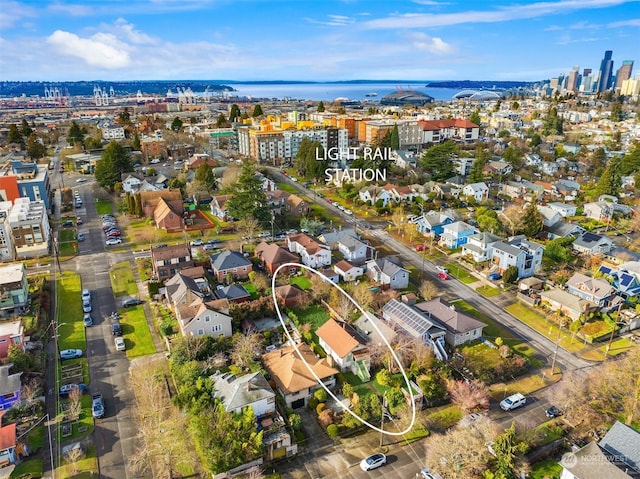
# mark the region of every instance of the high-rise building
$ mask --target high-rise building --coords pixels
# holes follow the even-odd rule
[[[603,92],[611,88],[613,69],[612,51],[610,50],[605,51],[603,60],[601,61],[596,88],[596,93]]]
[[[634,61],[632,60],[623,61],[622,66],[618,70],[616,76],[616,82],[615,89],[618,90],[622,87],[622,83],[626,80],[630,79],[632,73]]]
[[[585,68],[583,71],[583,77],[585,77],[591,75],[592,71],[592,69],[590,68]]]
[[[578,92],[579,66],[574,66],[572,70],[569,73],[567,80],[566,91],[574,92]]]

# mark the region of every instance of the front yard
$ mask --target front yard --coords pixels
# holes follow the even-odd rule
[[[126,348],[126,354],[129,359],[141,356],[155,353],[156,350],[147,321],[143,305],[137,306],[121,311],[122,317],[121,322]]]
[[[134,296],[138,294],[138,288],[130,262],[127,261],[120,263],[113,266],[110,271],[110,275],[113,292],[115,297],[124,296]]]

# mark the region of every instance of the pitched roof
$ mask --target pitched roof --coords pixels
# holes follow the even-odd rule
[[[299,257],[286,249],[274,243],[270,244],[263,241],[258,245],[254,251],[255,255],[261,260],[270,264],[299,263]]]
[[[285,285],[277,286],[275,290],[277,296],[284,300],[294,299],[302,295],[306,294],[300,287],[294,284],[294,285],[288,284],[290,285]]]
[[[380,319],[372,313],[368,312],[366,315],[362,315],[355,323],[356,326],[371,343],[379,345],[385,344],[381,337],[383,337],[390,343],[393,341],[397,334],[392,327],[389,326],[386,321]]]
[[[239,252],[226,250],[219,253],[210,255],[212,268],[217,271],[223,271],[240,267],[245,267],[253,264]]]
[[[265,367],[283,393],[289,394],[315,387],[318,383],[301,358],[302,357],[320,379],[325,379],[340,372],[330,366],[325,358],[318,358],[306,343],[297,344],[298,352],[294,346],[285,347],[263,355],[262,360]]]
[[[426,314],[410,306],[395,299],[392,299],[384,305],[382,309],[384,318],[396,324],[410,335],[417,338],[421,338],[426,333],[432,334],[442,332],[444,328],[429,319]]]
[[[232,284],[216,290],[216,296],[220,299],[225,299],[232,300],[244,298],[249,298],[250,296],[249,292],[242,285],[238,284]]]
[[[21,386],[21,381],[20,379],[22,372],[15,373],[13,374],[9,374],[9,371],[13,364],[9,363],[7,364],[0,365],[0,395],[4,395],[14,393],[20,390]]]
[[[341,260],[334,265],[334,270],[338,270],[342,272],[347,272],[356,266],[353,265],[346,260]]]
[[[365,344],[365,340],[357,333],[355,329],[346,323],[341,321],[337,321],[333,319],[329,319],[319,328],[316,331],[317,336],[325,342],[339,357],[343,358],[359,346]]]
[[[571,455],[565,455],[559,463],[573,475],[569,477],[574,477],[578,479],[600,479],[604,478],[611,479],[628,479],[632,477],[616,466],[611,457],[595,442],[591,442],[576,452]]]
[[[614,293],[615,289],[610,284],[607,280],[600,278],[592,278],[580,273],[575,273],[569,279],[566,284],[574,288],[590,292],[595,297],[603,298],[609,296]]]
[[[176,245],[159,248],[152,248],[151,252],[153,261],[161,260],[165,260],[173,258],[190,258],[191,254],[191,250],[189,246],[185,244],[181,243]]]
[[[463,333],[487,326],[486,324],[462,312],[456,310],[454,306],[441,298],[436,298],[432,300],[420,303],[414,306],[421,311],[428,313],[430,318],[434,319],[448,330],[456,334]]]
[[[599,442],[599,446],[625,463],[636,471],[640,472],[640,437],[640,432],[627,425],[624,424],[617,420],[611,428]]]
[[[0,411],[0,451],[16,446],[16,423],[14,422],[1,426],[2,418],[7,411]]]
[[[219,398],[224,406],[226,411],[231,412],[248,406],[261,400],[275,397],[274,391],[272,390],[264,376],[260,372],[257,372],[238,377],[232,374],[227,373],[221,374],[214,374],[211,378],[213,379],[215,392],[214,397]]]

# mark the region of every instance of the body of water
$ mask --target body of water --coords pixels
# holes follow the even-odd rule
[[[379,102],[382,97],[399,89],[419,91],[428,95],[439,101],[450,101],[454,95],[462,90],[447,88],[428,88],[424,86],[426,82],[420,83],[403,84],[377,83],[356,84],[351,83],[273,84],[230,84],[237,91],[229,92],[229,95],[257,98],[267,98],[309,100],[330,102],[340,98],[351,100]]]

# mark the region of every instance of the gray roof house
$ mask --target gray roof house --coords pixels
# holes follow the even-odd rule
[[[475,262],[480,262],[485,261],[491,258],[492,248],[495,243],[500,240],[500,237],[487,232],[482,232],[471,235],[467,239],[467,243],[463,244],[461,254],[463,256],[471,256]]]
[[[565,238],[571,236],[578,237],[585,233],[585,229],[580,225],[563,221],[559,221],[550,227],[544,227],[544,231],[547,233],[548,239]]]
[[[516,266],[518,270],[518,278],[524,278],[534,275],[539,269],[541,265],[544,248],[543,246],[528,239],[523,235],[519,235],[510,238],[506,241],[498,241],[493,245],[492,262],[497,265],[502,274],[509,266]]]
[[[572,248],[577,252],[591,255],[604,254],[608,254],[613,247],[613,240],[605,235],[600,235],[590,232],[586,232],[575,240],[572,244]]]
[[[436,357],[442,361],[448,358],[445,348],[445,341],[446,329],[435,320],[428,317],[428,315],[418,310],[413,307],[393,298],[382,307],[382,318],[390,324],[395,325],[407,334],[412,337],[423,341],[432,348]]]
[[[599,306],[605,306],[610,298],[616,293],[615,288],[606,280],[602,278],[595,278],[589,277],[581,273],[574,273],[574,275],[568,280],[566,284],[568,292],[574,295],[591,302]]]
[[[360,264],[364,263],[366,260],[372,258],[373,254],[373,248],[372,248],[364,242],[352,236],[344,236],[338,240],[338,249],[342,254],[345,260]]]
[[[238,284],[232,284],[227,286],[216,288],[215,295],[220,299],[226,299],[232,303],[238,303],[250,300],[250,293],[242,285]]]
[[[243,278],[248,277],[248,273],[252,270],[252,262],[246,258],[243,254],[235,251],[222,251],[222,252],[211,255],[211,267],[217,280],[221,283],[224,282],[228,274],[234,279]]]
[[[445,328],[446,332],[445,340],[452,346],[456,346],[479,339],[482,335],[482,331],[486,324],[462,312],[456,310],[455,306],[440,298],[435,299],[416,304],[415,308],[427,314],[430,319],[434,319]]]
[[[640,432],[628,426],[617,421],[599,442],[591,442],[574,453],[565,454],[560,463],[563,468],[561,479],[619,479],[640,478],[640,436]]]
[[[371,260],[366,262],[366,274],[374,281],[380,284],[383,288],[400,289],[404,289],[408,287],[410,271],[404,268],[387,258],[382,258],[380,259]]]
[[[359,236],[354,229],[350,228],[345,228],[337,231],[325,232],[318,236],[318,239],[324,243],[329,245],[332,250],[337,249],[338,247],[338,243],[341,239],[346,237],[359,238]]]
[[[210,378],[214,381],[215,397],[220,399],[227,412],[239,412],[246,407],[251,406],[256,417],[275,412],[275,393],[268,383],[264,376],[259,372],[255,372],[238,377],[232,374],[226,373],[216,373]]]
[[[190,304],[196,299],[204,296],[199,287],[195,279],[182,273],[177,273],[165,283],[164,293],[169,302],[175,307]]]

